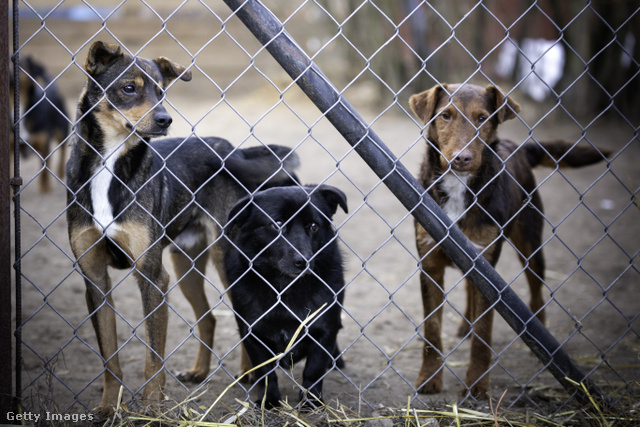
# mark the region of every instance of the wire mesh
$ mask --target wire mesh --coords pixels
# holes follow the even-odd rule
[[[420,269],[411,215],[354,152],[225,5],[188,0],[177,6],[155,1],[93,3],[69,0],[56,3],[26,0],[20,2],[19,37],[21,115],[13,120],[21,130],[15,155],[21,155],[20,253],[16,280],[22,283],[21,357],[21,394],[27,407],[40,411],[85,412],[99,403],[105,365],[86,309],[84,276],[69,246],[65,178],[56,166],[77,130],[74,112],[85,81],[85,59],[90,45],[98,40],[118,43],[129,54],[146,58],[167,57],[187,67],[193,74],[192,82],[178,82],[169,88],[163,101],[173,119],[170,136],[221,136],[240,148],[277,143],[291,148],[300,158],[299,179],[304,183],[333,185],[348,194],[349,213],[337,213],[334,222],[344,259],[345,300],[338,340],[347,367],[334,369],[324,377],[325,398],[368,408],[406,404],[408,396],[414,406],[457,398],[461,404],[478,404],[465,381],[470,342],[455,333],[465,316],[464,274],[447,269],[444,303],[442,366],[445,392],[434,395],[419,394],[415,383],[421,363],[424,317],[418,298]],[[561,138],[614,151],[608,161],[582,169],[536,169],[537,188],[545,205],[543,249],[546,255],[545,304],[548,328],[584,371],[617,402],[637,392],[638,304],[633,285],[638,282],[637,201],[638,108],[632,97],[638,85],[638,11],[630,1],[613,11],[605,2],[589,1],[558,5],[552,2],[460,1],[368,1],[300,0],[293,2],[264,1],[296,41],[408,169],[417,175],[425,152],[426,126],[408,109],[408,97],[439,83],[497,84],[523,107],[519,116],[501,126],[500,135],[517,143]],[[178,290],[184,277],[175,276],[166,250],[163,258],[171,276],[166,294],[169,330],[163,366],[167,375],[166,394],[179,402],[195,395],[192,405],[208,405],[226,390],[240,371],[240,342],[231,301],[212,265],[203,273],[194,263],[187,273],[202,276],[217,326],[213,347],[196,332],[204,317],[197,318]],[[509,409],[528,405],[542,412],[560,413],[572,400],[501,319],[495,319],[493,339],[490,396],[499,397],[505,389]],[[146,342],[139,290],[134,285],[134,269],[111,270],[113,299],[118,331],[118,355],[124,370],[125,402],[140,393],[145,383],[143,368]],[[527,301],[524,273],[514,246],[507,242],[497,268],[504,279]],[[54,112],[68,128],[60,140],[38,142],[41,134],[29,126],[40,105]],[[178,375],[192,365],[199,344],[207,346],[212,358],[205,382],[195,384]],[[290,401],[296,401],[302,373],[301,365],[293,369],[280,369],[281,388]],[[225,395],[225,404],[257,399],[254,385],[237,383]],[[48,78],[24,63],[28,59],[45,66]],[[41,182],[49,175],[50,192]]]

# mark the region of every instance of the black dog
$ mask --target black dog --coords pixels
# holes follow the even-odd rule
[[[332,186],[300,186],[270,188],[240,201],[230,211],[226,230],[230,243],[225,252],[225,269],[240,334],[252,364],[256,366],[283,352],[301,323],[307,316],[326,304],[322,312],[312,319],[289,353],[276,362],[285,369],[306,356],[302,387],[309,392],[304,404],[318,405],[322,398],[322,384],[325,373],[335,364],[339,367],[343,366],[337,345],[337,334],[341,326],[340,316],[342,307],[344,282],[342,260],[331,219],[339,206],[347,213],[346,195]],[[270,363],[256,370],[260,399],[264,398],[266,407],[277,407],[281,398],[275,370],[277,363]],[[301,391],[301,400],[305,399],[304,391]]]
[[[58,150],[60,158],[56,174],[60,179],[64,178],[66,159],[65,149],[66,145],[65,141],[70,131],[70,120],[66,110],[64,99],[56,83],[43,64],[29,56],[20,59],[19,87],[21,108],[23,116],[20,120],[28,134],[27,142],[29,148],[36,152],[43,161],[46,168],[40,173],[39,184],[40,193],[51,192],[51,186],[49,174],[52,173],[49,167],[52,150]],[[13,72],[10,72],[10,90],[11,104],[13,104],[14,84]],[[22,154],[28,155],[32,152],[22,144],[21,149]],[[12,151],[14,146],[14,137],[12,132],[10,143]]]

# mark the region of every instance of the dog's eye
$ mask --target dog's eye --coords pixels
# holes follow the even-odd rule
[[[283,222],[281,221],[274,221],[276,222],[272,222],[271,226],[276,230],[280,230],[282,228],[283,224]]]
[[[449,113],[445,112],[444,111],[441,115],[442,119],[447,122],[451,120],[451,115]]]
[[[311,232],[314,232],[318,231],[319,227],[320,226],[316,223],[311,223],[308,227]]]
[[[478,123],[482,123],[486,121],[487,117],[485,116],[479,116],[477,120],[478,120]]]
[[[136,90],[134,85],[126,85],[122,87],[122,91],[126,94],[130,95],[135,93],[136,91]]]

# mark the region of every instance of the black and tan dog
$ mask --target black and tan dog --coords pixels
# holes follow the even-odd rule
[[[340,317],[344,298],[343,267],[335,230],[331,220],[338,206],[347,211],[346,195],[333,186],[277,187],[258,192],[253,197],[240,200],[230,212],[226,232],[231,243],[225,251],[225,267],[230,286],[231,298],[243,343],[254,367],[285,351],[303,319],[326,304],[325,309],[307,324],[300,339],[296,341],[291,350],[276,363],[272,362],[256,369],[259,399],[269,408],[279,405],[281,397],[277,382],[276,365],[286,368],[306,357],[302,386],[304,390],[300,394],[305,406],[317,406],[322,399],[322,388],[324,375],[335,364],[339,367],[343,366],[337,344],[337,335],[341,325]]]
[[[40,173],[39,184],[39,192],[44,193],[51,191],[50,172],[49,166],[52,147],[58,151],[59,161],[56,173],[59,179],[64,179],[64,175],[66,159],[66,147],[65,140],[69,136],[70,126],[70,121],[63,97],[44,65],[29,56],[20,59],[19,88],[21,109],[23,115],[20,120],[23,127],[28,133],[27,143],[43,160],[46,168]],[[10,76],[10,89],[11,103],[13,104],[14,86],[13,72]],[[31,152],[21,143],[21,151],[27,155]],[[11,137],[11,147],[13,151],[14,141],[12,132]]]
[[[580,167],[603,160],[610,153],[590,146],[577,146],[565,141],[541,142],[529,141],[521,146],[498,138],[497,129],[500,124],[515,117],[520,110],[519,105],[494,86],[452,85],[444,84],[410,97],[410,107],[426,125],[427,152],[421,167],[419,180],[431,196],[492,265],[497,264],[504,238],[508,238],[519,252],[531,293],[530,309],[544,323],[544,302],[542,294],[545,267],[542,249],[543,211],[532,170],[535,165]],[[416,387],[422,394],[442,391],[443,351],[441,338],[445,267],[452,263],[431,236],[416,222],[416,243],[421,260],[422,272],[420,279],[425,318],[423,360]],[[465,333],[472,327],[471,353],[466,382],[473,396],[483,397],[488,393],[493,313],[487,301],[471,283],[466,281],[467,306],[460,332]]]
[[[123,53],[119,46],[97,42],[91,46],[86,62],[87,81],[79,101],[76,137],[67,167],[68,187],[68,228],[71,246],[86,284],[86,300],[106,369],[104,389],[100,405],[94,410],[99,417],[110,416],[117,401],[122,374],[119,361],[114,308],[108,267],[132,269],[139,286],[144,315],[147,347],[144,374],[143,404],[154,405],[162,399],[165,380],[164,353],[167,328],[167,310],[165,299],[169,277],[162,264],[162,249],[172,242],[172,259],[181,289],[195,310],[202,342],[194,368],[181,376],[185,379],[200,380],[207,376],[215,324],[203,288],[203,277],[208,256],[211,255],[223,281],[222,256],[216,240],[234,203],[269,180],[268,185],[293,184],[291,172],[297,167],[297,158],[287,147],[273,146],[236,150],[227,141],[217,138],[176,138],[150,142],[152,138],[165,135],[173,120],[162,105],[165,90],[175,79],[190,80],[191,73],[163,56],[152,60],[135,58]]]

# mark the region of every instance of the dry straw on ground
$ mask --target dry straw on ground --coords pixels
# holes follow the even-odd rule
[[[187,400],[171,405],[160,415],[153,417],[129,412],[123,404],[112,420],[103,425],[114,426],[164,425],[168,426],[219,427],[245,426],[268,427],[296,426],[303,427],[401,427],[486,426],[589,426],[612,427],[640,425],[640,416],[637,411],[638,403],[632,402],[640,393],[627,394],[627,402],[619,402],[615,411],[610,410],[590,394],[585,384],[572,382],[578,391],[587,397],[590,405],[548,416],[529,410],[521,411],[503,410],[501,406],[506,390],[498,400],[489,399],[488,411],[461,407],[456,404],[440,404],[441,409],[414,409],[408,396],[406,408],[395,408],[379,407],[367,417],[338,402],[332,402],[314,410],[300,410],[283,400],[281,408],[270,410],[237,400],[238,409],[227,408],[229,412],[221,421],[210,421],[210,415],[225,393],[245,376],[258,367],[254,367],[230,384],[210,407],[198,407],[193,403],[208,390],[199,388]],[[323,310],[324,305],[301,323],[285,350],[262,364],[269,364],[283,357],[290,349],[306,325]]]
[[[590,426],[613,427],[640,425],[640,417],[633,407],[637,406],[637,402],[623,402],[628,411],[607,412],[592,398],[592,405],[548,416],[528,410],[520,412],[501,408],[499,400],[490,400],[488,410],[474,409],[442,404],[441,409],[424,410],[411,407],[410,398],[405,408],[377,408],[368,416],[362,416],[350,408],[342,405],[338,402],[333,402],[313,411],[300,411],[284,401],[280,408],[268,411],[247,402],[237,401],[239,409],[231,411],[219,421],[206,420],[212,408],[193,409],[192,405],[194,398],[173,406],[160,416],[153,417],[132,413],[123,408],[111,422],[105,423],[105,426],[174,426],[215,427],[240,426],[271,427],[294,426],[307,427],[425,427],[464,426]]]
[[[497,399],[490,398],[487,404],[483,405],[466,402],[462,407],[456,403],[430,402],[431,409],[412,407],[410,395],[405,407],[395,408],[381,406],[371,411],[367,405],[359,404],[352,408],[334,400],[315,410],[302,410],[283,400],[281,407],[271,410],[237,399],[235,408],[228,407],[221,398],[240,381],[258,367],[254,367],[228,385],[209,407],[197,403],[204,396],[211,392],[205,383],[190,393],[189,397],[180,402],[165,400],[161,411],[151,416],[133,402],[123,402],[124,387],[121,387],[118,405],[113,418],[93,425],[109,427],[169,426],[184,427],[224,427],[239,426],[272,427],[294,426],[301,427],[401,427],[488,426],[587,426],[610,427],[640,426],[640,384],[634,384],[635,390],[626,390],[611,409],[591,395],[584,384],[571,381],[578,392],[586,396],[589,404],[585,406],[576,405],[571,410],[557,411],[555,402],[565,402],[569,397],[568,393],[560,396],[553,390],[533,390],[546,404],[531,408],[505,408],[503,401],[506,391]],[[300,324],[285,350],[262,364],[272,363],[286,355],[308,323],[324,309],[324,304]],[[55,402],[45,396],[30,396],[31,406],[40,408],[42,413],[57,413]],[[65,422],[43,421],[37,425],[48,426],[66,426]],[[613,388],[608,395],[618,395]],[[218,414],[219,420],[212,414]]]

